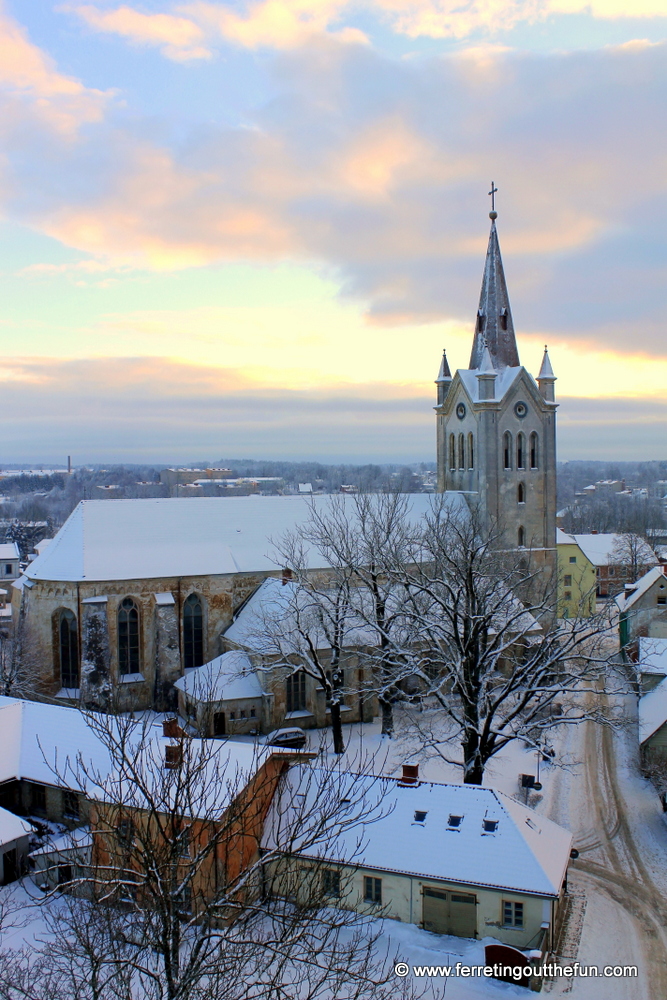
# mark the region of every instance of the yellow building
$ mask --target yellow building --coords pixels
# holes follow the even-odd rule
[[[566,533],[559,528],[556,532],[558,576],[558,618],[590,617],[595,612],[596,592],[596,570],[594,565],[581,549],[574,536]]]

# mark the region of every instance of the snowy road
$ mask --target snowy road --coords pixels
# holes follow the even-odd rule
[[[571,865],[570,885],[581,914],[585,897],[586,906],[578,952],[571,932],[563,950],[567,959],[575,958],[583,965],[638,965],[639,979],[609,979],[581,978],[553,983],[548,990],[556,994],[569,993],[574,1000],[653,1000],[667,996],[667,828],[663,822],[657,797],[628,766],[636,737],[632,732],[616,733],[588,722],[570,732],[574,752],[583,763],[575,776],[564,772],[556,775],[548,810],[552,819],[568,822],[581,857]]]

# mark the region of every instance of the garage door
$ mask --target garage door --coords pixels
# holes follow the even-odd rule
[[[452,892],[431,888],[423,888],[423,925],[425,929],[437,933],[473,938],[476,933],[476,898],[475,894]]]

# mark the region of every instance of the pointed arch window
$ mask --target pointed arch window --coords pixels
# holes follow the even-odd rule
[[[525,437],[523,433],[519,433],[517,436],[517,469],[525,469]]]
[[[518,531],[518,547],[525,547],[525,530],[523,526],[519,526]]]
[[[460,470],[465,470],[465,438],[463,433],[459,434],[458,451],[458,465]]]
[[[536,432],[532,432],[530,436],[530,469],[537,469],[539,461],[539,447],[538,436]]]
[[[121,602],[118,612],[118,654],[119,672],[121,676],[131,674],[140,673],[139,624],[139,611],[133,599],[128,597]]]
[[[525,486],[523,483],[519,483],[517,490],[517,499],[518,503],[525,503]]]
[[[478,329],[481,334],[484,330],[485,326],[485,316],[480,309],[478,312]]]
[[[286,710],[288,714],[297,711],[304,711],[306,708],[306,678],[305,671],[301,669],[286,677]]]
[[[500,326],[501,330],[506,331],[508,328],[508,311],[506,308],[502,308],[499,315],[500,322]]]
[[[503,439],[503,451],[504,469],[512,469],[512,436],[509,432],[505,432]]]
[[[456,452],[455,435],[450,433],[449,445],[450,459],[450,470],[454,471],[456,468]]]
[[[185,669],[201,666],[204,662],[204,612],[202,599],[197,593],[191,593],[184,602],[183,609],[183,660]]]
[[[469,469],[473,470],[475,466],[474,463],[475,459],[474,450],[474,437],[473,433],[469,433],[468,438],[468,461]]]
[[[67,689],[79,689],[79,675],[78,634],[76,617],[71,610],[66,609],[60,612],[58,626],[60,673],[61,687]]]

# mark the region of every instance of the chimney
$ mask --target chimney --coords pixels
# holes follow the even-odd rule
[[[596,529],[592,529],[591,532],[592,535],[596,535],[598,534],[598,530]]]
[[[284,586],[293,580],[293,573],[291,569],[287,568],[282,569],[281,581],[283,586]]]
[[[403,764],[402,769],[402,775],[399,781],[400,787],[415,786],[419,785],[419,764]]]
[[[67,461],[67,467],[68,475],[72,474],[71,473],[71,456],[68,456]]]
[[[176,745],[167,745],[165,748],[165,769],[177,769],[182,765],[183,759],[183,748],[181,743]]]
[[[177,739],[182,737],[184,734],[180,726],[176,717],[163,719],[163,736],[167,738],[173,738]]]

